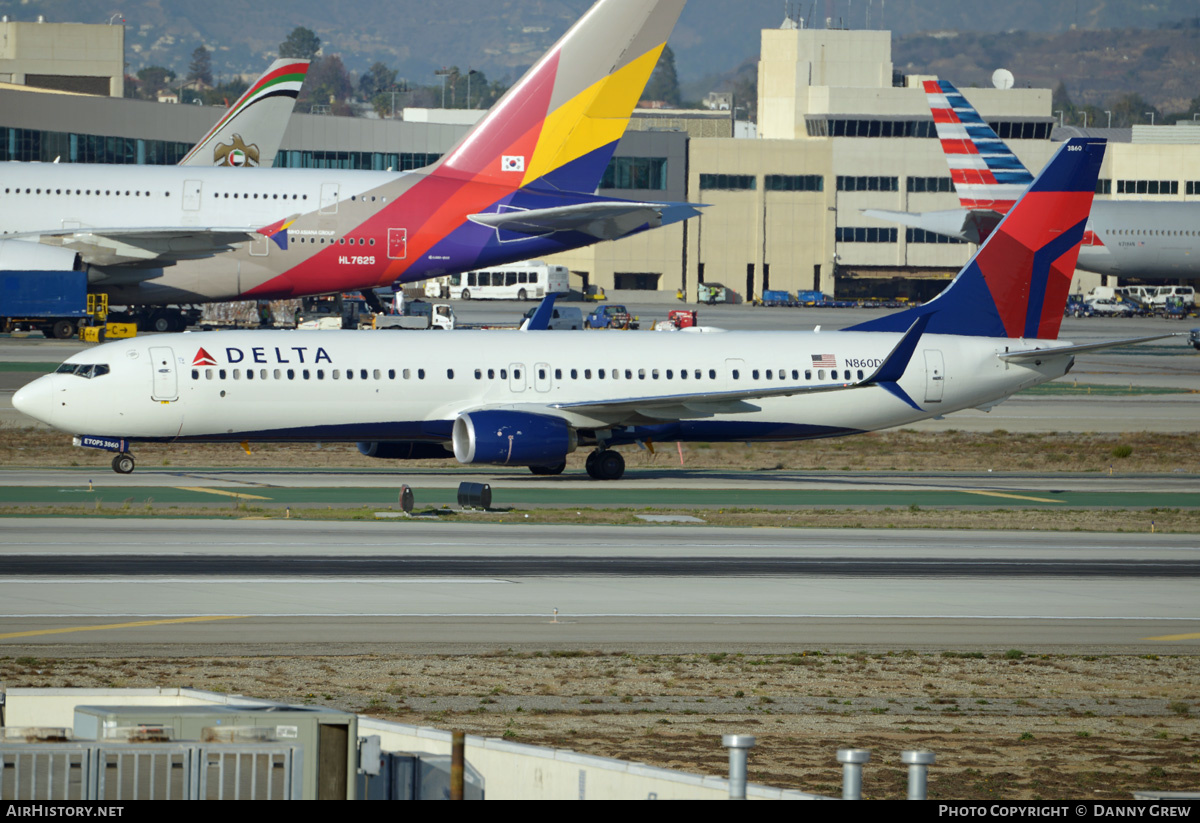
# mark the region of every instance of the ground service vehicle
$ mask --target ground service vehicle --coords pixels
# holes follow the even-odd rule
[[[453,299],[514,299],[521,300],[540,299],[550,293],[562,294],[569,290],[569,273],[566,267],[557,265],[548,265],[540,261],[529,261],[451,275],[446,278],[449,297]]]
[[[78,329],[87,319],[87,274],[82,271],[55,272],[51,271],[7,271],[0,275],[0,324],[5,332],[21,327],[41,330],[49,338],[68,339],[76,336]]]
[[[581,310],[576,307],[561,307],[555,306],[552,311],[547,328],[553,330],[579,330],[583,328],[583,316]],[[536,306],[523,314],[526,319],[531,319],[538,310]]]
[[[360,315],[360,328],[388,329],[430,329],[453,330],[456,326],[456,317],[453,309],[449,304],[441,303],[433,304],[422,301],[413,301],[404,303],[403,314],[393,314],[379,313]]]
[[[628,329],[635,330],[640,328],[636,317],[631,316],[624,305],[610,304],[596,308],[597,310],[588,315],[586,327],[590,329]]]

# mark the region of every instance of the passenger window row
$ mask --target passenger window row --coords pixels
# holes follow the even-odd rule
[[[382,369],[315,369],[231,369],[191,369],[191,379],[220,380],[314,379],[319,380],[383,380],[385,373]],[[562,381],[566,375],[571,380],[634,380],[658,379],[702,380],[705,372],[701,369],[591,369],[568,369],[554,368],[554,380]],[[864,380],[864,370],[804,369],[803,381],[819,380]],[[752,380],[771,380],[788,381],[800,381],[801,369],[752,369],[750,375]],[[504,381],[509,380],[509,368],[474,369],[474,377],[477,381],[498,379]],[[386,380],[426,379],[425,369],[386,370]],[[65,364],[58,369],[59,373],[81,373],[79,369],[90,369],[94,367]],[[83,375],[89,377],[108,373],[108,366],[96,366],[97,372]],[[538,367],[537,380],[548,379],[548,368]],[[708,380],[717,380],[717,369],[707,369]],[[513,380],[522,380],[522,370],[512,369]],[[733,380],[741,379],[740,369],[733,369],[730,374]],[[446,369],[446,380],[456,379],[454,369]]]

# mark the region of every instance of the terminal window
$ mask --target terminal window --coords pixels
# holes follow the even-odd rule
[[[1117,180],[1117,194],[1150,194],[1154,195],[1165,194],[1178,195],[1178,181],[1170,180]]]
[[[765,189],[769,191],[804,191],[819,192],[824,191],[824,177],[820,175],[766,175],[765,180]]]
[[[838,227],[836,231],[836,241],[840,243],[897,243],[898,232],[896,228],[861,227]]]
[[[918,244],[962,244],[967,241],[960,239],[917,228],[908,228],[906,231],[906,242]]]
[[[897,177],[873,176],[837,176],[837,191],[875,191],[894,192],[899,190]]]
[[[757,178],[752,175],[700,174],[700,189],[705,190],[756,190]]]
[[[952,179],[948,177],[908,177],[906,185],[908,193],[943,192],[954,192]]]
[[[600,189],[623,189],[663,191],[667,189],[666,158],[640,157],[613,157],[606,169],[600,185]]]

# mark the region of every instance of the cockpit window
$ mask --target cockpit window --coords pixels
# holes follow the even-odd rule
[[[106,364],[86,364],[64,363],[55,372],[59,374],[73,374],[88,379],[105,375],[110,372],[110,367]]]

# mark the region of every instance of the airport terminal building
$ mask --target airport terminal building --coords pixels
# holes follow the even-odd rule
[[[695,294],[697,284],[720,282],[743,299],[771,290],[819,290],[834,296],[929,299],[973,253],[973,245],[864,216],[865,208],[917,212],[957,208],[958,204],[921,84],[927,77],[898,75],[891,62],[891,37],[888,31],[802,28],[789,20],[782,28],[762,31],[756,135],[748,136],[730,111],[638,110],[616,152],[601,189],[605,195],[651,201],[688,201],[707,204],[703,218],[557,256],[574,273],[573,288],[589,283],[609,289]],[[0,160],[53,162],[175,163],[219,116],[212,108],[123,100],[119,73],[110,72],[124,47],[113,26],[1,22],[35,48],[0,50],[0,125]],[[461,112],[410,112],[404,121],[294,114],[273,165],[306,168],[417,169],[446,152],[468,129]],[[1097,196],[1116,199],[1200,199],[1200,124],[1089,131],[1110,141]],[[964,94],[1031,170],[1040,169],[1062,140],[1081,130],[1058,128],[1049,89],[962,88]],[[89,43],[89,63],[56,67],[41,56],[57,35]],[[1101,278],[1082,272],[1076,282],[1085,290]]]

